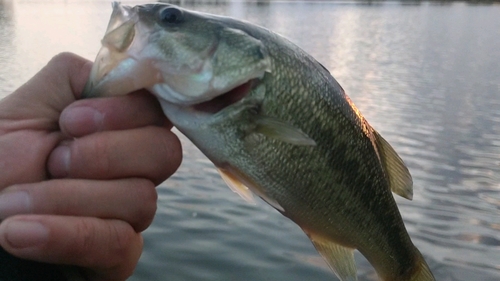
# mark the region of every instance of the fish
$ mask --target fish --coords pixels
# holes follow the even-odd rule
[[[406,230],[392,193],[411,200],[413,195],[413,183],[409,170],[393,148],[367,121],[328,70],[311,56],[287,39],[265,28],[232,18],[198,12],[167,4],[146,4],[132,7],[113,2],[113,11],[88,81],[82,95],[86,98],[125,95],[139,89],[146,89],[157,98],[165,114],[178,130],[182,133],[210,159],[230,188],[249,201],[258,196],[302,229],[339,279],[344,281],[358,280],[353,250],[358,250],[372,265],[382,281],[422,281],[435,280],[423,256],[415,246]]]

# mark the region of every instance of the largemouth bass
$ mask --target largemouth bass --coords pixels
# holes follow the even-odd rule
[[[372,128],[327,69],[290,41],[264,28],[230,18],[189,11],[172,5],[152,4],[130,7],[114,3],[114,9],[98,55],[84,92],[85,97],[123,95],[144,87],[157,97],[167,117],[184,134],[213,162],[228,185],[246,199],[250,199],[254,193],[301,227],[338,277],[342,280],[357,280],[353,250],[358,249],[373,266],[382,280],[413,281],[435,280],[421,254],[413,244],[405,228],[391,191],[408,199],[412,199],[412,180],[408,170],[393,148]]]

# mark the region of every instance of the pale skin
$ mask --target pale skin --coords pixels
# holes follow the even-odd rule
[[[83,268],[88,280],[125,280],[133,273],[142,251],[143,241],[140,233],[150,225],[156,210],[157,196],[155,186],[162,182],[175,172],[181,161],[181,148],[178,138],[170,131],[171,125],[162,112],[155,98],[145,92],[139,92],[126,96],[107,98],[79,100],[80,94],[88,77],[91,66],[91,62],[71,54],[60,54],[52,59],[40,72],[13,93],[0,101],[0,246],[17,257],[50,263],[75,265]]]

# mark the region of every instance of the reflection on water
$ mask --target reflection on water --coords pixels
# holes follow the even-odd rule
[[[366,5],[319,3],[270,3],[266,5],[251,5],[239,2],[231,5],[200,5],[195,9],[239,17],[263,25],[288,37],[314,56],[331,71],[367,118],[393,145],[407,163],[414,178],[414,201],[397,199],[408,230],[414,242],[427,259],[438,280],[500,280],[500,110],[500,6],[467,5],[462,3],[402,5],[398,3]],[[145,232],[145,251],[133,280],[332,280],[332,275],[299,228],[263,203],[253,206],[242,201],[226,188],[206,158],[186,141],[184,163],[177,174],[159,188],[160,199],[158,213],[153,226]],[[7,8],[0,3],[0,93],[11,91],[29,77],[57,52],[67,50],[79,53],[90,59],[95,55],[111,10],[108,2],[31,3],[19,2]],[[361,280],[376,280],[373,270],[361,255],[356,255]]]

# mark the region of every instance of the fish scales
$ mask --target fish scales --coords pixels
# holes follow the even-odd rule
[[[226,161],[240,170],[245,171],[263,187],[270,196],[276,199],[285,210],[284,214],[304,227],[340,241],[362,252],[371,245],[361,246],[363,241],[374,242],[369,233],[359,233],[358,226],[338,231],[338,224],[348,226],[350,221],[355,221],[360,225],[373,225],[374,232],[386,232],[395,235],[397,239],[381,239],[375,243],[398,262],[402,260],[401,268],[407,268],[407,262],[412,260],[414,255],[413,251],[403,251],[414,248],[405,230],[399,227],[393,230],[386,229],[389,225],[402,226],[402,221],[393,199],[385,176],[371,142],[361,128],[359,118],[345,100],[343,91],[338,84],[318,63],[293,45],[288,50],[292,50],[294,55],[301,53],[302,63],[316,69],[314,72],[297,66],[297,61],[290,59],[282,59],[283,48],[274,47],[274,41],[266,42],[264,34],[256,37],[264,41],[272,59],[273,68],[263,82],[266,86],[265,98],[260,112],[256,113],[286,121],[302,129],[309,136],[316,141],[317,147],[296,146],[275,140],[269,141],[260,135],[248,136],[261,139],[258,141],[252,140],[252,145],[247,145],[244,138],[237,136],[230,136],[224,146],[232,146],[230,151],[243,152],[247,155],[229,155]],[[401,241],[401,245],[387,245],[388,240]],[[232,159],[255,160],[255,163],[236,161]],[[319,212],[323,217],[317,221],[313,220]],[[237,126],[241,123],[236,120],[227,121]],[[273,73],[280,73],[280,77],[274,77]],[[235,140],[242,140],[238,144]],[[372,259],[381,257],[367,257]],[[246,30],[250,34],[254,33]]]
[[[109,26],[83,95],[87,97],[105,96],[126,94],[140,88],[148,88],[158,99],[167,117],[215,164],[230,187],[248,200],[250,190],[300,226],[341,280],[357,280],[353,254],[353,248],[358,250],[369,260],[383,281],[430,281],[434,279],[422,256],[413,244],[405,228],[391,191],[411,200],[412,194],[412,179],[403,162],[386,141],[371,127],[328,71],[312,57],[286,39],[266,29],[234,19],[189,11],[170,5],[154,4],[131,7],[115,4]]]

